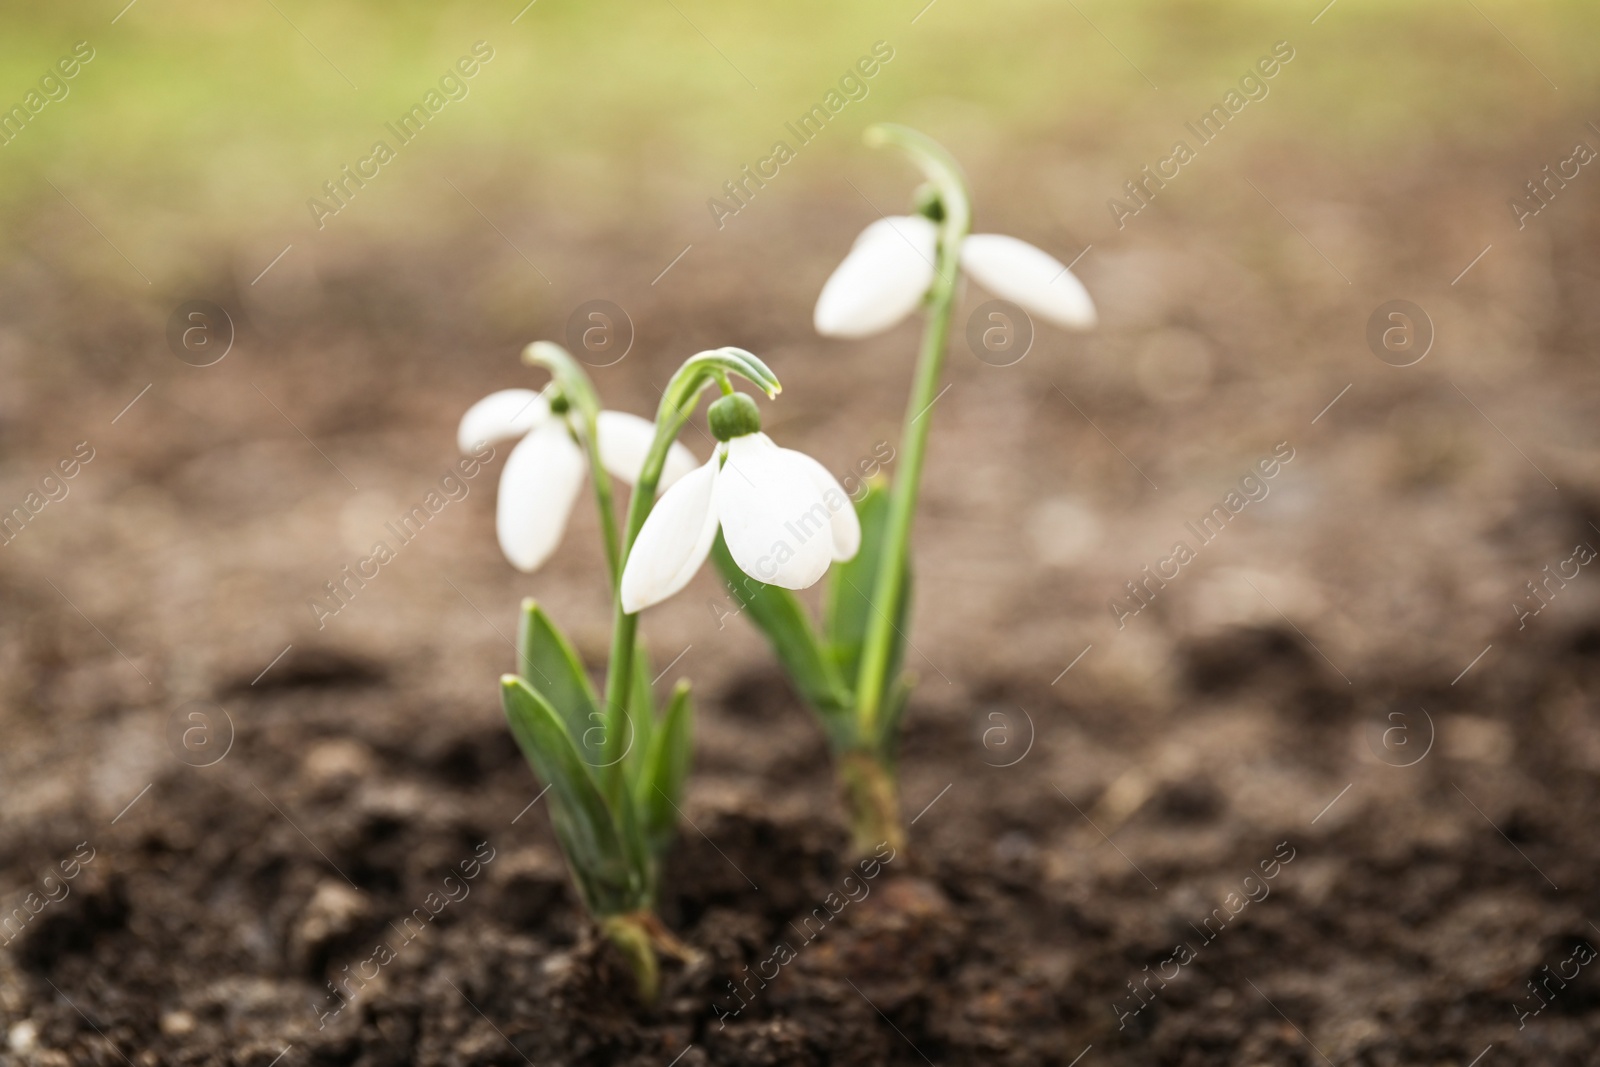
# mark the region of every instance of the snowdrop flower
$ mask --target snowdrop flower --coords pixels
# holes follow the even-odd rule
[[[507,388],[491,394],[468,408],[458,428],[458,447],[468,453],[488,444],[519,437],[504,466],[498,488],[496,527],[499,544],[508,560],[524,573],[534,571],[547,560],[559,542],[587,474],[586,454],[574,438],[581,432],[582,420],[568,418],[569,405],[559,393]],[[597,447],[602,467],[613,476],[631,484],[636,480],[655,434],[652,422],[624,412],[600,411],[597,417]],[[663,470],[660,487],[666,488],[695,469],[695,458],[684,445],[674,442]]]
[[[814,311],[814,327],[824,336],[854,338],[872,335],[898,324],[920,305],[936,277],[938,226],[921,214],[878,219],[866,228],[823,287]],[[983,288],[1050,322],[1069,329],[1088,329],[1097,322],[1093,302],[1081,282],[1056,258],[1024,241],[1004,235],[972,234],[961,243],[960,268]]]
[[[840,484],[818,461],[800,452],[779,447],[761,429],[756,404],[745,394],[730,393],[712,404],[708,414],[712,431],[720,443],[710,461],[682,477],[654,506],[635,540],[623,571],[620,593],[623,611],[632,614],[668,598],[687,584],[708,556],[720,526],[730,554],[742,571],[763,582],[791,589],[807,588],[820,579],[831,562],[851,559],[860,547],[861,532],[855,509]]]

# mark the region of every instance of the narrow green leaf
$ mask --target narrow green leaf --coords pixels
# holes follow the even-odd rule
[[[593,769],[601,762],[604,727],[599,701],[575,651],[551,619],[531,597],[522,602],[518,645],[519,657],[518,674],[559,713],[569,735],[576,744],[585,763]]]
[[[651,684],[652,674],[648,657],[641,643],[635,649],[632,661],[632,683],[629,694],[627,751],[624,760],[625,778],[630,783],[637,782],[641,769],[646,762],[655,730],[655,710]]]
[[[711,553],[725,582],[756,626],[765,633],[782,663],[807,703],[822,715],[831,732],[839,726],[844,712],[851,704],[851,695],[833,664],[825,654],[806,611],[790,590],[762,583],[744,573],[733,560],[719,530]]]
[[[883,704],[883,715],[880,736],[874,740],[882,761],[892,769],[898,764],[900,726],[916,680],[912,672],[902,672],[894,676]],[[895,666],[898,672],[898,662]]]
[[[882,549],[882,533],[888,519],[890,495],[883,480],[876,478],[867,483],[867,491],[855,506],[862,533],[860,550],[852,559],[833,565],[828,574],[824,592],[824,632],[844,682],[853,689],[856,683],[862,646],[873,612],[871,603]]]
[[[678,809],[692,754],[692,726],[693,712],[688,681],[680,681],[675,687],[636,784],[636,796],[644,827],[645,838],[653,855],[658,858],[664,854],[672,839],[679,817]]]
[[[618,833],[630,870],[637,872],[642,890],[648,900],[654,900],[657,867],[655,855],[648,840],[645,814],[640,807],[630,787],[622,783],[622,792],[613,806]]]
[[[825,590],[824,609],[825,631],[830,654],[839,674],[854,693],[859,674],[862,649],[868,628],[876,612],[871,599],[875,592],[883,546],[883,533],[890,512],[890,494],[885,480],[875,479],[868,483],[868,491],[855,506],[862,530],[861,550],[851,560],[835,564],[830,570]],[[901,597],[893,614],[889,663],[885,676],[887,689],[893,691],[904,656],[906,627],[913,584],[908,561],[901,587]]]
[[[638,866],[633,849],[618,828],[610,811],[558,712],[520,677],[508,674],[501,678],[503,706],[515,739],[539,779],[548,787],[551,821],[587,906],[600,915],[635,909],[648,899],[647,872]]]
[[[892,697],[896,686],[901,684],[914,586],[914,575],[908,555],[901,585],[901,594],[893,619],[893,635],[885,678],[885,697]],[[886,737],[894,735],[885,733]]]

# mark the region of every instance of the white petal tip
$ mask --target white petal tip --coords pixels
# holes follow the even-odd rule
[[[1065,329],[1088,330],[1098,323],[1093,302],[1084,286],[1068,267],[1044,251],[1013,237],[991,234],[972,234],[961,246],[962,269],[978,284],[1001,298],[1013,301],[1027,312]]]
[[[496,508],[496,533],[501,550],[513,567],[526,573],[535,570],[551,556],[558,545],[573,504],[582,487],[585,471],[584,457],[560,423],[551,422],[524,437],[511,452],[501,473]]]
[[[688,583],[709,553],[717,528],[712,496],[717,474],[717,459],[695,468],[665,492],[647,517],[629,553],[620,582],[619,599],[625,613],[634,614],[675,594]]]
[[[526,389],[508,389],[495,392],[473,404],[464,414],[459,424],[457,442],[461,453],[474,453],[483,445],[523,435],[544,421],[549,415],[548,404],[539,393]]]
[[[867,227],[824,285],[814,311],[813,325],[822,337],[859,338],[882,332],[901,322],[914,311],[934,280],[937,239],[937,226],[919,215],[880,219]]]

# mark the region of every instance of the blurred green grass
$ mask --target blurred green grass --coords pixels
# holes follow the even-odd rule
[[[1298,55],[1272,88],[1286,103],[1259,107],[1232,141],[1279,140],[1329,154],[1410,152],[1442,144],[1472,151],[1565,116],[1579,130],[1578,103],[1593,98],[1600,5],[1572,0],[1520,3],[1509,0],[1338,0],[1312,24],[1325,2],[1013,0],[979,4],[955,0],[745,6],[720,0],[536,0],[513,22],[525,0],[459,4],[247,0],[227,5],[186,0],[99,0],[86,6],[10,9],[0,41],[0,102],[10,106],[80,39],[97,50],[63,101],[49,104],[0,155],[0,215],[10,233],[55,184],[86,212],[146,250],[154,243],[309,231],[308,199],[345,164],[352,163],[478,39],[496,49],[463,101],[451,103],[363,196],[362,210],[329,226],[424,226],[440,201],[438,174],[528,191],[538,200],[625,219],[645,210],[704,220],[704,199],[767,151],[785,123],[819,100],[851,63],[884,39],[897,55],[870,84],[871,93],[803,154],[800,170],[858,149],[858,128],[878,118],[965,119],[1003,140],[1109,157],[1130,173],[1166,150],[1184,121],[1215,102],[1274,41],[1289,39]]]

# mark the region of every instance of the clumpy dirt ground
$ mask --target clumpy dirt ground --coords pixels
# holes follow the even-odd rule
[[[490,389],[535,381],[514,356],[587,298],[623,303],[639,330],[631,355],[594,376],[613,406],[645,413],[675,363],[703,346],[738,343],[766,357],[786,384],[767,429],[845,473],[896,436],[914,333],[843,345],[809,335],[810,300],[868,211],[840,179],[799,185],[648,285],[682,241],[669,231],[585,229],[511,195],[495,212],[558,273],[549,289],[504,280],[522,266],[489,231],[313,247],[252,288],[256,265],[219,254],[180,292],[131,292],[53,251],[67,216],[41,211],[0,277],[0,502],[8,509],[85,440],[94,456],[0,553],[0,893],[12,924],[0,955],[1,1056],[21,1064],[1065,1064],[1582,1064],[1600,1041],[1598,793],[1600,582],[1584,565],[1533,616],[1527,587],[1600,538],[1600,481],[1595,462],[1597,221],[1592,198],[1569,197],[1519,235],[1502,209],[1537,150],[1511,147],[1494,163],[1418,158],[1409,177],[1290,152],[1248,160],[1250,175],[1305,234],[1265,207],[1226,157],[1124,232],[1083,229],[1121,179],[1115,161],[1051,153],[973,168],[981,225],[1075,255],[1105,322],[1085,338],[1041,330],[1025,361],[993,368],[956,344],[937,419],[919,533],[913,700],[902,775],[913,845],[866,880],[850,880],[823,742],[709,574],[644,620],[654,659],[698,687],[698,757],[661,912],[708,962],[670,970],[660,1007],[638,1011],[618,962],[588,929],[494,695],[519,597],[538,595],[597,667],[608,637],[602,574],[585,501],[553,566],[517,576],[493,545],[493,464],[321,629],[306,603],[448,471],[457,415]],[[1134,616],[1109,608],[1259,462],[1284,446],[1294,458]],[[235,350],[207,369],[179,364],[162,339],[172,306],[213,298],[238,315]],[[1396,297],[1423,304],[1439,334],[1426,360],[1404,369],[1378,362],[1363,340],[1371,310]],[[196,722],[214,733],[218,762],[186,766],[168,740]],[[855,179],[878,204],[898,204],[905,175],[876,160]],[[855,894],[819,935],[816,908]],[[1488,243],[1495,249],[1453,287],[1449,281]]]

